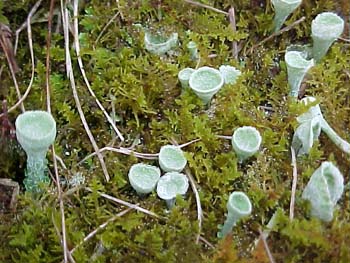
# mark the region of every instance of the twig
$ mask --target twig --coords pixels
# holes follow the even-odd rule
[[[125,141],[123,136],[118,129],[112,119],[106,111],[100,102],[91,88],[91,86],[88,79],[87,78],[82,59],[80,53],[79,32],[78,25],[78,0],[74,0],[74,41],[79,67],[81,72],[85,83],[87,87],[89,92],[91,95],[95,100],[100,109],[103,113],[108,121],[111,125],[121,141]]]
[[[186,166],[185,173],[188,178],[189,179],[192,190],[194,193],[196,201],[197,209],[198,230],[198,232],[196,240],[196,244],[200,243],[199,242],[200,234],[201,234],[202,224],[203,213],[200,199],[198,191],[196,185],[196,183],[193,177],[189,168],[187,167]],[[173,144],[178,146],[177,140],[173,139],[171,140]],[[195,141],[197,141],[200,139],[197,139],[190,142],[191,143]]]
[[[3,50],[3,52],[4,52],[9,64],[12,64],[12,67],[15,73],[16,73],[20,70],[16,61],[15,56],[14,49],[12,43],[12,32],[10,28],[6,25],[2,23],[0,23],[0,43]]]
[[[186,167],[185,172],[185,173],[189,179],[192,190],[194,193],[196,201],[197,211],[198,228],[198,232],[196,240],[196,244],[200,243],[199,242],[202,228],[202,224],[203,212],[200,199],[199,193],[196,186],[196,183],[188,167]]]
[[[101,165],[106,181],[109,181],[110,179],[103,157],[100,152],[96,142],[88,125],[83,111],[81,106],[79,98],[75,84],[75,82],[72,65],[70,53],[69,34],[69,27],[68,20],[69,22],[68,8],[64,7],[63,0],[61,0],[61,4],[62,20],[64,32],[65,45],[66,61],[66,67],[67,75],[69,78],[74,98],[80,118],[83,124],[85,130],[96,153]]]
[[[127,208],[116,215],[107,220],[106,222],[100,225],[86,236],[85,238],[72,249],[70,251],[71,254],[75,252],[76,248],[77,249],[86,242],[96,235],[98,231],[102,230],[110,223],[114,221],[120,217],[126,214],[130,211],[134,209],[132,208]]]
[[[51,148],[52,150],[56,185],[61,217],[61,226],[62,236],[61,236],[63,251],[64,258],[64,262],[68,262],[68,257],[71,262],[75,262],[68,249],[67,241],[64,206],[62,193],[58,171],[57,161],[54,144]],[[54,6],[54,0],[50,0],[50,8],[48,20],[48,27],[47,44],[46,67],[46,95],[47,111],[51,114],[51,109],[50,86],[50,55],[51,35],[52,21]],[[31,26],[30,21],[27,21],[28,26],[27,27],[29,32]]]
[[[293,168],[293,178],[291,195],[290,208],[290,220],[293,220],[294,216],[295,196],[297,184],[298,175],[297,174],[297,168],[296,157],[295,152],[293,147],[291,147],[292,166]]]
[[[218,135],[215,136],[218,138],[223,139],[232,140],[232,136]]]
[[[350,43],[350,39],[346,39],[346,38],[339,37],[338,40],[340,40],[344,42]]]
[[[142,153],[136,152],[129,148],[120,147],[116,148],[108,146],[107,146],[100,149],[99,152],[100,153],[107,151],[115,152],[127,155],[132,155],[138,158],[143,159],[151,160],[155,160],[157,159],[159,154],[158,153],[154,154],[150,153]],[[88,159],[96,155],[97,153],[95,152],[90,154],[81,160],[77,165],[79,165],[81,164]],[[191,144],[201,140],[202,139],[195,139],[191,141],[178,146],[181,148],[185,147]]]
[[[97,192],[98,195],[118,204],[120,204],[136,210],[154,217],[159,218],[163,218],[161,217],[155,213],[141,207],[135,204],[130,203],[114,197],[103,193]],[[90,192],[92,192],[94,191],[90,188],[86,187],[85,189]]]
[[[106,24],[101,31],[96,39],[94,43],[94,45],[96,45],[102,36],[103,34],[111,23],[116,19],[118,15],[122,15],[121,14],[119,10]],[[118,1],[117,0],[117,5],[119,5]]]
[[[152,160],[154,160],[158,158],[158,154],[147,154],[136,152],[127,148],[119,147],[121,148],[116,148],[108,146],[104,147],[99,150],[99,153],[101,153],[105,151],[110,151],[119,153],[127,155],[132,155],[138,158]],[[81,160],[77,165],[79,165],[81,164],[88,159],[97,154],[96,152],[90,154]]]
[[[47,109],[51,114],[51,109],[50,90],[50,74],[51,70],[50,63],[50,49],[51,45],[52,29],[52,23],[54,7],[54,0],[51,0],[50,2],[50,6],[48,20],[48,24],[47,41],[47,45],[46,64],[46,97]]]
[[[214,248],[216,247],[207,240],[203,237],[201,236],[199,236],[199,240],[203,242],[207,245],[212,249],[216,249]]]
[[[229,10],[228,14],[231,27],[234,34],[236,33],[236,26],[235,11],[234,7],[231,7]],[[232,44],[232,52],[233,56],[237,61],[238,57],[238,52],[237,41],[233,41]]]
[[[22,24],[20,28],[16,30],[16,40],[15,44],[14,53],[16,54],[17,45],[18,43],[19,33],[26,27],[27,27],[28,37],[29,46],[31,58],[32,66],[32,73],[30,82],[23,96],[21,96],[19,90],[16,78],[14,74],[13,70],[11,70],[11,66],[10,64],[10,69],[12,77],[13,78],[19,100],[17,101],[15,105],[14,105],[8,109],[8,113],[14,111],[19,105],[23,113],[25,111],[23,103],[30,91],[34,80],[35,66],[34,58],[33,45],[32,38],[31,25],[30,27],[32,17],[41,4],[42,0],[39,0],[33,7],[27,17],[26,21]],[[1,118],[3,114],[0,114]]]
[[[184,0],[184,2],[186,2],[190,4],[198,6],[214,11],[225,15],[230,15],[226,12],[221,10],[208,5],[207,5],[197,2],[190,0]]]
[[[29,13],[27,18],[25,22],[23,22],[21,26],[16,30],[15,35],[16,35],[15,42],[14,52],[16,55],[18,45],[19,35],[21,31],[25,29],[28,25],[28,23],[31,23],[31,19],[32,17],[36,12],[40,5],[42,1],[43,0],[38,0],[35,5],[34,5]]]
[[[257,44],[253,46],[248,50],[247,54],[249,54],[255,49],[259,46],[275,37],[283,33],[288,31],[293,28],[297,25],[304,21],[307,18],[304,16],[302,17],[291,24],[290,25],[285,27],[278,31],[273,33],[269,36],[267,37]]]
[[[16,77],[15,72],[19,70],[17,65],[15,61],[14,51],[13,50],[10,38],[11,34],[10,30],[7,26],[0,24],[0,31],[1,29],[0,36],[0,44],[3,50],[5,55],[8,62],[9,67],[11,75],[11,76],[13,80],[17,95],[18,99],[20,100],[22,96],[20,91]],[[25,110],[23,103],[20,104],[21,107],[21,111],[24,112]]]
[[[270,263],[275,263],[275,261],[272,255],[266,240],[265,235],[264,237],[262,230],[261,232],[261,228],[260,230],[259,228],[260,240],[262,240],[265,250],[269,259]]]
[[[124,16],[121,10],[121,9],[120,5],[119,0],[116,0],[117,5],[118,9],[119,12],[122,20],[124,20]]]

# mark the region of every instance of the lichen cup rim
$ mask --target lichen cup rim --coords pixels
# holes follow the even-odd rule
[[[285,54],[285,60],[286,64],[294,68],[301,69],[307,69],[311,68],[314,64],[314,60],[312,59],[308,60],[303,56],[303,52],[301,51],[297,51],[293,50],[291,51],[287,51]],[[302,65],[299,63],[290,63],[292,58],[291,56],[297,56],[297,58],[301,60],[302,64]]]
[[[239,191],[235,191],[231,193],[227,202],[227,208],[229,212],[234,213],[238,211],[242,214],[240,215],[248,215],[250,214],[252,210],[252,206],[251,202],[249,198],[244,192]],[[246,205],[245,209],[241,209],[243,208],[241,207],[236,206],[236,202],[234,202],[234,198],[238,197],[238,196],[244,199]]]
[[[39,110],[30,110],[32,111],[27,111],[21,114],[17,117],[15,122],[17,138],[19,141],[23,141],[42,142],[39,144],[43,145],[43,141],[47,141],[48,146],[49,145],[53,143],[55,139],[56,135],[56,123],[52,115],[49,113],[45,111]],[[28,124],[25,123],[28,118],[32,117],[35,117],[37,121],[38,119],[36,118],[45,118],[45,121],[48,121],[50,129],[45,131],[45,134],[41,134],[40,138],[38,133],[28,132],[30,130],[24,126]],[[39,123],[40,123],[44,122],[41,119]]]
[[[205,94],[217,91],[218,90],[222,87],[224,83],[224,79],[222,75],[219,70],[206,66],[204,66],[199,68],[193,72],[189,80],[189,85],[193,91],[200,93]],[[214,87],[210,89],[205,90],[196,88],[193,84],[195,78],[197,74],[198,74],[203,71],[209,71],[214,73],[218,76],[220,77],[220,82]]]
[[[187,178],[185,174],[177,172],[168,172],[161,176],[157,184],[157,194],[161,199],[166,200],[170,200],[176,197],[176,195],[184,195],[188,191],[189,183]],[[177,177],[177,179],[183,179],[184,187],[183,187],[182,191],[170,192],[172,193],[167,192],[164,194],[166,192],[160,192],[160,188],[168,186],[171,181],[175,180],[174,177]]]
[[[183,152],[179,146],[173,145],[165,145],[161,147],[158,158],[159,164],[162,170],[166,172],[179,172],[183,170],[187,163],[187,159],[185,157]],[[173,151],[177,154],[181,155],[182,159],[182,163],[177,167],[175,167],[168,164],[170,163],[164,163],[162,156],[169,150]]]
[[[289,4],[294,4],[302,1],[300,0],[273,0],[271,1],[274,5],[275,2],[281,2]]]
[[[130,167],[128,175],[129,181],[134,190],[141,194],[145,194],[149,193],[154,190],[160,177],[161,173],[160,169],[158,167],[151,165],[143,163],[139,163],[135,164]],[[153,170],[152,171],[152,175],[153,177],[148,180],[149,185],[146,186],[138,180],[141,176],[138,176],[136,169],[140,169],[143,168],[150,170],[149,171]],[[148,190],[151,189],[150,191]]]
[[[241,150],[246,151],[257,151],[260,147],[262,140],[261,136],[259,132],[255,127],[249,126],[242,126],[244,127],[240,127],[235,130],[232,136],[232,144],[237,141],[233,140],[238,136],[241,131],[242,133],[242,130],[246,130],[253,131],[254,135],[258,135],[254,137],[258,139],[257,142],[258,142],[256,146],[252,148],[241,148]]]
[[[144,39],[146,43],[155,47],[161,47],[171,43],[174,39],[175,35],[177,38],[177,33],[172,33],[169,37],[165,37],[166,41],[159,43],[155,43],[150,40],[150,37],[154,36],[151,33],[147,32],[145,32],[145,34]]]
[[[341,35],[344,30],[344,20],[339,16],[335,13],[331,12],[324,12],[319,14],[312,20],[311,27],[312,36],[314,36],[321,39],[331,39],[339,37],[339,35]],[[328,18],[332,18],[331,22],[335,22],[331,24],[327,23],[324,23]],[[326,33],[325,31],[322,27],[326,27]],[[338,29],[342,28],[342,30]]]

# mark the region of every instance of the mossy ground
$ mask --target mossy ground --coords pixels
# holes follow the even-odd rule
[[[79,188],[63,187],[66,231],[68,249],[72,249],[83,240],[84,236],[126,208],[99,196],[98,191],[141,206],[163,217],[159,219],[133,210],[116,219],[77,249],[72,255],[76,262],[269,262],[262,244],[255,247],[254,242],[275,211],[280,208],[276,226],[266,241],[276,262],[350,262],[350,220],[349,183],[339,203],[332,223],[325,223],[310,217],[308,204],[301,199],[302,191],[312,173],[322,161],[329,160],[337,165],[348,184],[350,169],[350,160],[323,134],[307,156],[298,158],[298,178],[294,221],[289,220],[292,174],[290,147],[297,116],[302,110],[286,96],[289,91],[283,55],[287,45],[311,43],[310,30],[311,20],[322,11],[335,11],[348,21],[343,37],[349,38],[349,2],[332,0],[304,1],[287,21],[286,26],[305,15],[305,20],[288,31],[260,45],[256,45],[271,33],[273,12],[269,1],[233,1],[223,0],[202,2],[226,11],[234,5],[238,32],[233,33],[227,16],[204,8],[173,0],[153,1],[79,1],[79,38],[84,66],[93,90],[109,114],[115,110],[116,124],[126,139],[120,146],[134,148],[136,152],[157,153],[162,145],[175,142],[182,144],[198,138],[202,140],[184,148],[188,162],[188,167],[196,182],[203,211],[202,239],[197,243],[198,226],[196,200],[192,190],[184,200],[178,199],[176,207],[168,214],[165,203],[154,194],[143,198],[138,197],[128,183],[127,174],[131,165],[140,161],[136,157],[105,151],[103,155],[111,180],[106,182],[98,158],[93,157],[80,164],[82,159],[94,151],[80,119],[65,68],[64,38],[59,20],[60,2],[56,1],[51,48],[51,69],[50,78],[52,113],[57,122],[58,134],[55,143],[56,154],[61,157],[67,169],[58,164],[59,176],[68,180],[80,172],[86,179],[84,186]],[[39,200],[22,191],[16,211],[1,215],[0,236],[0,262],[61,262],[63,256],[61,242],[61,216],[55,187],[53,183]],[[304,83],[305,94],[318,97],[325,120],[345,139],[350,141],[350,52],[349,43],[336,41],[324,59],[310,71]],[[225,86],[215,97],[208,109],[190,90],[182,91],[176,74],[185,67],[196,67],[197,61],[192,61],[185,45],[190,41],[195,41],[199,46],[200,60],[197,66],[211,66],[217,68],[223,64],[235,66],[243,72],[237,84]],[[45,76],[48,1],[43,1],[32,25],[35,62],[35,72],[32,90],[24,103],[27,109],[46,109]],[[120,144],[113,131],[86,88],[72,47],[73,69],[79,96],[86,119],[99,147]],[[220,242],[216,236],[218,225],[224,222],[228,195],[235,190],[244,191],[252,201],[253,214],[234,227],[232,236]],[[263,136],[261,152],[243,164],[238,163],[229,141],[221,139],[215,135],[231,136],[235,129],[245,125],[255,126]],[[24,175],[25,155],[15,141],[7,137],[1,138],[0,177],[11,178],[22,183]],[[156,31],[178,32],[180,43],[171,54],[161,57],[148,53],[144,48],[142,31],[135,23]],[[24,22],[35,1],[3,1],[1,20],[8,20],[13,32]],[[16,76],[23,95],[31,76],[31,61],[25,29],[20,35],[16,58],[21,70]],[[0,99],[7,99],[9,105],[15,104],[17,97],[5,57],[1,55]],[[236,61],[232,54],[232,41],[237,41],[240,50]],[[9,114],[12,123],[21,110],[17,109]],[[53,173],[51,152],[48,158]],[[157,165],[156,161],[142,160],[147,163]]]

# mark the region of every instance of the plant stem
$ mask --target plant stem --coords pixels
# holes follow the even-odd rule
[[[324,118],[321,118],[320,123],[321,121],[321,128],[327,135],[336,145],[339,148],[344,152],[350,155],[350,144],[346,141],[344,140],[332,129]]]

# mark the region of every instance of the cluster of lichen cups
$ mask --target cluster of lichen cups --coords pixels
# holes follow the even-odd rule
[[[233,66],[225,65],[221,65],[218,70],[214,68],[206,66],[197,69],[187,68],[182,69],[178,74],[178,78],[180,82],[183,89],[190,87],[198,97],[202,100],[204,104],[208,104],[211,100],[214,95],[222,88],[224,84],[235,84],[237,79],[242,73]]]
[[[298,97],[299,91],[302,81],[308,70],[323,58],[332,44],[342,33],[344,29],[344,21],[336,14],[329,12],[325,12],[316,16],[311,25],[313,45],[309,51],[307,46],[288,47],[285,56],[285,61],[287,66],[288,82],[291,89],[289,95],[294,98]],[[333,211],[337,202],[341,196],[344,188],[343,181],[343,176],[335,166],[329,162],[323,162],[319,168],[314,172],[303,192],[302,198],[310,201],[311,207],[311,215],[316,217],[324,221],[330,221],[333,217]],[[350,154],[350,144],[341,138],[330,126],[323,117],[318,104],[310,107],[306,113],[304,113],[297,118],[299,125],[296,130],[293,137],[292,146],[298,156],[309,153],[314,141],[318,139],[321,131],[325,132],[331,140],[346,154]],[[315,97],[306,97],[300,101],[306,105],[316,101]]]
[[[332,44],[342,33],[344,29],[344,20],[337,15],[331,12],[323,12],[325,13],[318,14],[312,22],[311,28],[312,32],[311,36],[313,40],[313,45],[310,51],[308,51],[308,46],[298,46],[298,50],[293,50],[293,47],[288,47],[285,54],[285,61],[287,66],[288,82],[291,89],[289,95],[297,99],[302,81],[310,68],[311,68],[325,56],[329,48]]]
[[[160,168],[166,173],[161,177],[161,172],[158,167],[142,163],[134,164],[130,169],[128,175],[130,183],[134,190],[141,196],[151,193],[156,187],[157,195],[166,202],[168,209],[172,209],[175,203],[177,195],[185,195],[188,189],[189,185],[186,175],[180,172],[186,167],[187,161],[180,147],[172,145],[167,145],[162,147],[161,147],[158,158]]]

